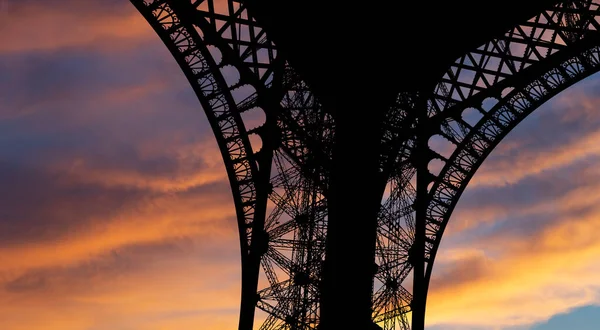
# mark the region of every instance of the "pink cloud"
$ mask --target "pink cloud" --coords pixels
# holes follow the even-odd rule
[[[528,235],[516,235],[512,232],[493,233],[482,238],[442,247],[434,272],[434,280],[430,290],[427,320],[430,325],[440,325],[489,328],[525,325],[546,320],[552,316],[583,305],[600,304],[600,284],[596,275],[600,268],[597,258],[600,253],[600,243],[597,239],[597,233],[600,229],[600,210],[597,206],[600,195],[595,193],[581,201],[580,197],[590,195],[592,188],[576,190],[557,201],[545,201],[529,209],[508,212],[507,217],[514,217],[521,212],[548,212],[554,210],[555,221],[546,223]],[[576,209],[572,202],[591,207],[586,213],[575,213]],[[512,226],[518,228],[519,223],[513,221]],[[469,317],[465,317],[463,311],[469,311]]]
[[[178,250],[169,251],[156,250],[157,255],[151,258],[135,258],[135,267],[125,267],[119,271],[93,272],[84,277],[75,270],[59,269],[44,276],[44,285],[23,291],[5,292],[0,296],[0,303],[4,306],[0,311],[3,327],[13,330],[49,329],[76,330],[94,327],[149,330],[166,329],[176,325],[186,328],[206,326],[212,329],[231,329],[237,324],[237,305],[239,297],[239,282],[235,280],[239,271],[239,263],[208,263],[202,261],[210,257],[209,252],[198,247],[204,244],[197,241],[192,244],[180,244]],[[102,261],[90,261],[88,268],[92,268],[102,265]],[[0,279],[0,285],[5,285],[7,280]],[[226,283],[221,282],[225,278],[232,279]],[[219,244],[211,240],[213,247]]]
[[[3,39],[0,45],[0,53],[26,52],[37,51],[51,51],[63,48],[73,47],[116,50],[134,47],[143,42],[157,38],[149,25],[130,3],[126,2],[116,7],[114,2],[108,5],[97,2],[72,1],[62,1],[59,6],[42,3],[12,3],[5,8],[5,13],[2,18]],[[11,33],[6,33],[8,28]]]

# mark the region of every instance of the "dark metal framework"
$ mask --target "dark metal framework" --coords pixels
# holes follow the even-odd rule
[[[283,57],[257,21],[248,13],[243,0],[130,0],[157,32],[178,62],[197,95],[211,125],[222,154],[230,182],[237,214],[241,248],[242,280],[240,330],[249,330],[260,323],[260,329],[317,329],[320,318],[320,283],[327,230],[328,181],[335,130],[334,119],[318,101],[307,85]],[[374,322],[384,329],[423,329],[427,291],[434,261],[442,235],[454,208],[472,176],[497,144],[521,121],[544,102],[571,85],[600,70],[600,0],[578,0],[561,2],[459,58],[440,79],[434,90],[415,93],[399,92],[397,99],[386,114],[381,139],[380,169],[388,183],[377,221],[376,271],[373,280],[372,309]],[[433,149],[428,145],[433,138],[448,141],[444,149]],[[412,272],[412,291],[403,287]],[[438,159],[438,167],[434,169],[433,159]]]

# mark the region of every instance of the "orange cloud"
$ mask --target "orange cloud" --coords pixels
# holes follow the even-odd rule
[[[486,238],[466,246],[452,247],[442,251],[437,267],[443,270],[437,275],[434,269],[434,278],[429,296],[427,321],[431,325],[476,326],[487,328],[501,328],[510,326],[525,325],[546,320],[556,314],[566,312],[575,307],[592,304],[600,304],[600,284],[596,275],[600,268],[597,258],[600,253],[600,243],[596,235],[600,227],[600,208],[596,207],[583,216],[571,216],[567,214],[531,236],[504,235]]]
[[[600,183],[600,171],[593,165],[579,170],[572,174],[561,173],[555,169],[547,172],[548,181],[552,177],[551,189],[556,191],[555,194],[551,194],[546,198],[539,196],[535,196],[526,202],[521,202],[517,205],[511,204],[514,202],[504,202],[472,203],[467,207],[457,207],[456,211],[452,216],[448,230],[449,235],[459,235],[465,230],[471,229],[484,224],[490,224],[509,217],[544,216],[552,216],[558,214],[573,214],[582,209],[596,205],[600,200],[600,195],[598,187]],[[500,190],[504,194],[511,194],[513,190]],[[569,165],[575,164],[579,160],[575,159]],[[469,189],[477,189],[477,187],[469,187]],[[513,189],[518,191],[518,185]]]
[[[234,210],[231,201],[212,197],[208,194],[204,195],[193,194],[186,196],[167,196],[150,197],[135,205],[129,205],[121,210],[115,210],[113,217],[88,220],[88,227],[81,228],[65,237],[57,237],[53,242],[25,242],[18,245],[0,246],[0,271],[20,271],[34,268],[72,265],[120,248],[133,245],[154,243],[181,237],[202,237],[206,235],[228,237],[234,236],[236,226]]]
[[[176,250],[156,251],[157,256],[150,258],[133,255],[134,267],[126,266],[118,271],[94,272],[95,262],[90,262],[91,271],[87,277],[79,273],[77,269],[60,269],[44,276],[45,285],[27,290],[0,293],[0,303],[4,306],[0,311],[3,329],[19,330],[55,329],[59,330],[104,329],[114,328],[143,330],[166,329],[177,325],[182,328],[205,327],[218,330],[234,328],[237,322],[239,291],[239,263],[205,262],[211,256],[202,250],[202,243],[198,241],[192,244],[183,244]],[[109,262],[106,267],[119,268]],[[224,284],[222,279],[231,279]],[[211,241],[212,246],[218,245]]]
[[[159,192],[172,192],[183,191],[209,184],[228,181],[222,158],[215,141],[199,141],[183,145],[177,142],[177,146],[173,146],[173,141],[165,136],[165,140],[142,142],[137,147],[137,162],[138,168],[129,168],[100,163],[92,159],[87,159],[83,156],[62,160],[49,166],[56,173],[63,173],[62,182],[66,184],[92,184],[107,188],[114,187],[133,188]],[[146,162],[157,160],[168,159],[176,166],[163,173],[144,173],[142,169]]]
[[[567,145],[563,145],[541,152],[534,150],[527,150],[521,153],[517,157],[513,157],[502,159],[496,159],[480,169],[470,183],[470,187],[491,186],[501,186],[513,184],[523,179],[546,171],[564,167],[578,160],[581,160],[587,157],[600,155],[600,144],[598,144],[600,137],[600,131],[595,131]]]
[[[57,6],[41,3],[34,4],[14,2],[5,7],[5,11],[0,28],[3,38],[0,44],[0,52],[5,53],[39,51],[51,51],[63,48],[72,47],[93,48],[97,50],[103,50],[130,49],[148,40],[158,40],[150,26],[129,2],[104,4],[100,2],[84,2],[75,0],[62,2]]]
[[[591,125],[578,126],[580,136],[565,143],[560,140],[556,140],[556,131],[548,132],[542,127],[537,131],[542,133],[540,142],[547,142],[541,151],[537,148],[527,148],[523,146],[522,141],[511,139],[511,133],[492,153],[493,161],[486,161],[470,182],[470,187],[495,186],[499,187],[514,184],[525,178],[551,170],[562,168],[576,161],[600,154],[600,148],[597,142],[600,137],[600,132],[595,124],[600,118],[597,111],[600,100],[593,95],[589,95],[580,89],[573,87],[536,111],[535,118],[541,126],[562,127],[566,130],[574,128],[565,126],[572,122],[591,123]],[[537,111],[552,111],[555,118],[550,118],[551,122],[540,120]],[[527,117],[526,121],[535,120]]]
[[[469,187],[477,192],[476,202],[470,201],[458,206],[447,231],[450,235],[443,240],[434,270],[428,305],[427,324],[445,329],[502,329],[514,326],[522,327],[547,320],[553,316],[586,305],[600,305],[600,284],[598,280],[600,247],[597,233],[600,228],[600,188],[600,173],[595,165],[598,161],[600,132],[591,123],[596,121],[598,100],[576,91],[558,99],[557,103],[567,110],[550,119],[555,122],[541,121],[541,128],[581,120],[586,121],[586,126],[571,126],[579,131],[566,143],[557,143],[537,150],[509,137],[496,151],[506,157],[494,157],[484,164]],[[505,196],[512,193],[517,196]]]
[[[142,273],[117,272],[101,267],[86,274],[41,278],[45,288],[37,289],[37,277],[18,284],[26,288],[14,292],[0,291],[0,304],[8,307],[0,310],[2,328],[13,330],[28,329],[46,329],[77,330],[95,327],[116,328],[132,324],[132,329],[140,330],[167,329],[177,326],[188,328],[200,326],[212,329],[230,329],[236,326],[239,300],[239,245],[234,210],[221,159],[214,141],[195,142],[169,149],[159,143],[139,142],[135,151],[140,159],[136,162],[143,168],[144,160],[166,157],[173,160],[174,167],[163,175],[147,173],[135,168],[107,166],[101,162],[85,161],[74,167],[64,167],[65,162],[49,163],[48,172],[60,174],[56,189],[58,192],[88,185],[105,189],[105,194],[110,196],[114,189],[136,189],[143,192],[143,198],[125,202],[107,215],[97,215],[90,209],[85,219],[76,219],[70,201],[62,200],[73,196],[58,196],[50,209],[44,209],[41,214],[66,217],[73,223],[72,230],[38,241],[25,240],[14,244],[0,243],[0,289],[30,273],[67,269],[99,264],[114,253],[120,254],[129,249],[183,240],[194,248],[183,247],[178,255],[148,257],[144,254],[132,257],[132,263],[149,263]],[[234,250],[235,259],[218,260],[224,247],[229,251]],[[106,195],[95,202],[102,204]],[[94,202],[85,198],[82,203]]]
[[[114,207],[108,216],[88,211],[81,220],[68,206],[79,201],[72,195],[69,204],[58,197],[49,213],[69,218],[73,225],[69,230],[43,240],[23,240],[19,244],[0,242],[0,328],[14,330],[54,330],[109,329],[156,330],[197,328],[218,330],[236,328],[239,303],[239,256],[235,216],[230,193],[224,189],[213,193],[211,186],[226,187],[225,171],[214,139],[202,140],[182,128],[155,130],[149,127],[154,135],[130,141],[132,154],[109,154],[116,157],[132,157],[131,163],[114,163],[83,152],[53,157],[39,156],[45,171],[57,175],[56,190],[89,186],[106,190],[85,202],[99,203],[116,191],[140,191],[143,198]],[[484,222],[493,223],[501,217],[554,214],[558,218],[528,237],[492,235],[468,245],[455,245],[441,250],[429,299],[427,323],[460,327],[477,326],[492,328],[535,322],[583,304],[598,303],[597,256],[600,249],[594,234],[600,229],[597,180],[552,201],[544,200],[508,212],[506,205],[489,205],[460,212],[461,217],[450,224],[463,222],[461,229],[472,228]],[[72,0],[58,6],[14,4],[1,24],[12,33],[4,33],[0,53],[11,53],[81,49],[103,54],[124,50],[141,51],[139,45],[148,42],[159,44],[184,85],[185,79],[150,27],[127,1],[118,7]],[[529,151],[521,152],[517,160],[502,160],[484,165],[470,187],[499,187],[570,165],[576,160],[598,155],[597,139],[600,133],[593,132],[577,142],[540,153]],[[63,134],[65,126],[93,127],[99,119],[123,110],[116,107],[169,90],[177,81],[164,78],[162,74],[135,86],[123,86],[81,95],[70,89],[32,106],[27,114],[46,109],[58,96],[70,101],[89,97],[89,103],[68,104],[68,123],[51,130]],[[136,102],[132,112],[141,115],[162,111],[171,117],[171,108],[180,111],[179,104],[169,103],[168,111],[157,106],[143,107]],[[154,170],[152,163],[163,158],[171,160],[168,170]],[[503,144],[497,149],[516,150],[521,143]],[[572,214],[583,207],[594,211],[577,217]],[[105,125],[108,135],[115,134],[115,125]],[[95,102],[106,111],[88,111]],[[126,259],[122,264],[112,261],[113,254]],[[175,244],[174,252],[159,246]],[[593,179],[595,175],[591,169],[586,175]],[[149,249],[136,254],[131,250]],[[590,109],[596,102],[588,100]]]

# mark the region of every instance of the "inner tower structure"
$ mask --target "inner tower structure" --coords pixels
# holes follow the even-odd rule
[[[600,33],[598,0],[528,1],[509,0],[444,2],[370,2],[362,5],[339,1],[213,0],[131,0],[173,54],[192,86],[212,126],[227,169],[237,213],[241,247],[242,281],[239,329],[386,329],[424,329],[427,292],[434,260],[444,230],[458,199],[478,167],[504,136],[532,111],[558,92],[598,70]],[[442,151],[429,146],[432,139],[443,139],[451,147]],[[465,117],[471,109],[480,115],[474,123]],[[443,165],[435,171],[431,166],[433,159]],[[264,119],[256,125],[255,114]]]

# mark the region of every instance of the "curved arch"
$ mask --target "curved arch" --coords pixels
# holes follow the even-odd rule
[[[206,111],[215,105],[226,113],[208,114],[227,167],[237,208],[243,260],[251,260],[252,266],[243,266],[243,273],[250,273],[267,259],[281,266],[290,279],[279,282],[268,264],[263,266],[271,287],[256,296],[255,289],[242,297],[242,306],[255,306],[243,300],[254,301],[269,296],[288,301],[292,286],[299,287],[317,297],[318,259],[308,275],[305,260],[295,264],[289,257],[278,252],[277,247],[295,248],[312,240],[308,235],[299,241],[282,239],[289,232],[304,234],[307,229],[305,218],[309,212],[313,218],[311,224],[320,226],[321,238],[326,226],[326,180],[329,142],[334,132],[333,122],[320,107],[312,95],[283,60],[275,57],[276,49],[262,31],[250,41],[239,39],[237,24],[247,24],[251,36],[257,25],[244,11],[242,1],[230,0],[225,14],[214,13],[215,1],[132,0],[138,9],[148,11],[146,16],[177,59],[192,84],[198,84],[197,93]],[[493,145],[492,137],[501,136],[507,118],[493,118],[493,125],[484,125],[477,139],[463,140],[474,128],[462,118],[464,109],[469,106],[479,108],[486,98],[514,93],[526,87],[522,84],[553,67],[558,60],[566,58],[597,42],[598,6],[590,0],[565,1],[510,31],[500,39],[495,39],[459,59],[442,79],[427,104],[431,123],[458,145],[469,143],[482,150]],[[444,226],[444,215],[451,212],[453,198],[461,196],[461,182],[468,182],[468,172],[478,167],[476,158],[483,155],[466,148],[452,159],[458,163],[453,172],[448,159],[436,155],[447,163],[431,189],[428,212],[427,267],[429,275]],[[414,199],[409,176],[394,174],[396,197],[382,210],[391,211],[398,205],[401,212],[381,212],[378,228],[380,257],[383,265],[389,265],[385,250],[389,243],[400,249],[402,256],[395,261],[407,266],[410,237],[401,232],[402,225],[410,230],[412,213],[403,205]],[[381,159],[383,172],[391,171],[390,166],[407,161],[412,143],[410,134],[395,134],[402,129],[415,127],[404,107],[414,109],[418,100],[409,95],[406,100],[399,99],[398,113],[385,129],[382,143],[387,151]],[[411,306],[404,305],[411,296],[397,288],[408,272],[397,267],[380,267],[383,294],[373,293],[374,317],[396,315],[400,309],[387,307],[390,288],[404,311]],[[302,324],[312,328],[317,322],[318,298],[314,301],[261,307],[273,317],[288,324]],[[262,137],[263,147],[260,152],[253,152],[245,126],[238,113],[259,106],[266,112],[267,124],[254,131]],[[291,207],[288,192],[299,189],[311,202],[311,212]],[[211,58],[206,44],[214,44],[220,51],[223,64],[213,60],[199,59],[194,52],[201,45],[206,48],[199,52]],[[282,225],[276,227],[278,215],[266,217],[268,198],[274,203],[278,212],[293,216]],[[239,81],[228,85],[220,72],[227,64],[233,65],[239,74]],[[525,89],[534,100],[544,97],[547,85],[533,84]],[[246,84],[257,91],[244,99],[235,99],[236,90]],[[258,49],[267,51],[269,62],[260,62]],[[272,178],[271,167],[277,160],[281,164],[276,175]],[[394,232],[401,240],[385,238],[385,230]],[[190,67],[204,61],[208,68],[197,70]],[[283,195],[274,194],[275,182],[284,190]],[[310,313],[315,316],[310,320],[298,314]],[[320,247],[314,247],[315,254],[321,256]],[[387,283],[392,269],[394,282]],[[250,278],[249,287],[258,280]],[[289,184],[290,177],[295,177],[293,185]],[[398,141],[403,142],[397,151]],[[206,93],[201,89],[209,86]]]
[[[600,43],[600,2],[596,0],[567,0],[553,4],[527,21],[516,26],[505,33],[458,58],[449,68],[428,97],[424,111],[428,113],[427,126],[429,136],[441,134],[456,147],[447,159],[434,150],[429,151],[428,160],[437,158],[447,164],[438,175],[429,174],[431,182],[427,199],[426,240],[425,254],[426,272],[426,283],[428,283],[441,236],[455,197],[462,193],[460,186],[471,171],[479,166],[475,160],[481,156],[472,149],[483,150],[493,143],[488,137],[500,134],[499,128],[506,122],[505,114],[496,119],[496,125],[483,126],[481,138],[470,141],[464,140],[492,109],[496,109],[510,96],[526,89],[536,100],[545,92],[546,86],[534,80],[545,75],[549,84],[560,84],[561,74],[551,72],[562,64],[576,58]],[[413,141],[416,135],[414,130],[410,135]],[[573,67],[566,69],[576,71],[581,68]],[[453,168],[450,159],[458,165]],[[527,100],[516,100],[516,104],[521,103]],[[522,108],[528,104],[515,105]]]
[[[231,96],[232,87],[228,86],[220,70],[224,64],[217,63],[206,46],[196,41],[201,38],[197,32],[184,24],[166,1],[153,1],[133,2],[137,9],[150,24],[174,57],[190,83],[204,109],[214,133],[223,158],[234,196],[234,202],[238,215],[242,214],[245,222],[240,224],[240,241],[243,260],[250,247],[250,239],[247,232],[241,231],[247,224],[252,223],[252,213],[251,209],[255,207],[256,199],[256,188],[252,178],[258,174],[257,165],[249,159],[253,152],[240,113],[242,109],[238,109],[238,105]]]
[[[202,31],[196,29],[177,14],[169,1],[131,1],[150,24],[175,58],[195,92],[206,114],[213,131],[222,156],[229,179],[237,216],[241,255],[242,273],[242,295],[240,323],[246,327],[254,321],[254,303],[250,304],[251,296],[256,295],[259,261],[251,252],[252,244],[263,230],[265,217],[257,213],[257,207],[261,207],[258,194],[257,179],[261,174],[240,113],[255,106],[251,99],[244,102],[235,102],[232,95],[234,89],[239,87],[240,82],[230,86],[226,82],[222,72],[226,62],[217,63],[201,35]],[[223,58],[222,52],[219,57]]]
[[[322,180],[327,162],[322,160],[328,149],[314,146],[326,144],[334,132],[332,119],[325,114],[306,86],[277,54],[276,47],[252,18],[240,1],[232,0],[220,3],[213,1],[130,0],[151,25],[174,56],[193,88],[208,118],[218,143],[227,170],[236,209],[241,249],[242,275],[242,289],[240,313],[240,329],[253,329],[256,308],[268,313],[261,329],[271,329],[289,325],[315,329],[318,320],[318,280],[324,252],[324,232],[326,228],[326,202]],[[241,113],[258,109],[264,112],[265,122],[256,128],[248,129]],[[253,148],[251,135],[258,135],[260,148]]]
[[[222,3],[221,13],[217,9],[218,3],[213,1],[130,0],[150,23],[174,56],[197,94],[215,133],[228,173],[236,208],[242,253],[242,292],[240,329],[252,329],[255,307],[269,314],[260,329],[278,328],[285,324],[310,329],[315,329],[319,321],[319,287],[320,269],[323,258],[327,218],[326,198],[328,165],[335,127],[332,117],[324,111],[307,86],[284,60],[277,56],[277,49],[244,8],[243,1],[232,0]],[[374,320],[386,323],[385,329],[394,329],[397,322],[405,324],[411,296],[399,283],[407,274],[406,269],[398,273],[392,266],[380,267],[378,274],[384,286],[373,294]],[[242,113],[256,108],[263,110],[267,121],[255,129],[247,129]],[[393,255],[400,243],[406,251],[406,243],[396,241],[378,247],[379,256],[386,258]],[[254,133],[260,137],[261,150],[254,150],[249,137]],[[380,228],[393,228],[393,219],[381,216]],[[260,264],[268,287],[258,290]],[[255,90],[240,99],[238,91],[247,84]],[[229,84],[223,73],[233,70],[234,82]],[[405,254],[387,264],[407,263]],[[227,106],[215,105],[212,98],[225,99]],[[205,91],[206,80],[212,88]],[[385,280],[393,277],[397,284]],[[383,230],[379,230],[379,238],[383,237]]]
[[[398,148],[410,147],[409,154],[425,157],[427,164],[435,158],[445,163],[439,174],[431,174],[425,166],[423,180],[428,182],[426,192],[421,195],[427,206],[423,220],[425,224],[425,247],[420,262],[425,263],[424,290],[426,296],[434,262],[445,227],[459,198],[473,174],[502,137],[530,112],[546,100],[577,81],[597,71],[598,55],[595,46],[600,45],[600,0],[569,0],[555,3],[532,18],[460,57],[452,64],[430,93],[421,97],[426,99],[424,106],[413,106],[413,116],[403,124],[406,129],[404,141]],[[440,134],[455,147],[447,158],[434,149],[417,150],[417,137],[421,134],[429,137]],[[425,320],[423,299],[419,304],[423,312],[413,312],[413,320]],[[423,125],[416,125],[418,115],[423,113],[427,114]],[[391,172],[390,181],[401,175],[408,170]],[[417,195],[408,198],[410,203],[416,206]],[[394,163],[405,167],[401,158]],[[497,109],[513,108],[499,113]]]
[[[458,58],[449,68],[434,88],[432,97],[428,100],[428,114],[438,125],[446,118],[459,116],[465,108],[481,105],[489,97],[499,98],[506,89],[524,87],[522,81],[527,81],[532,76],[540,76],[555,65],[557,57],[565,59],[591,40],[597,38],[597,34],[600,29],[600,3],[595,0],[565,0],[551,6],[522,24],[516,26],[499,37],[495,38]]]
[[[530,114],[551,98],[578,82],[595,73],[600,71],[600,44],[584,50],[563,61],[540,76],[531,77],[522,88],[512,90],[502,97],[497,99],[498,101],[489,111],[485,112],[480,104],[477,108],[483,113],[483,117],[474,126],[470,127],[461,122],[464,129],[463,135],[451,130],[447,126],[443,128],[441,134],[457,147],[449,158],[442,160],[446,163],[429,193],[430,202],[427,214],[428,236],[433,241],[430,252],[430,262],[427,268],[426,279],[430,279],[434,260],[445,228],[457,203],[472,177],[486,158],[508,133]]]

